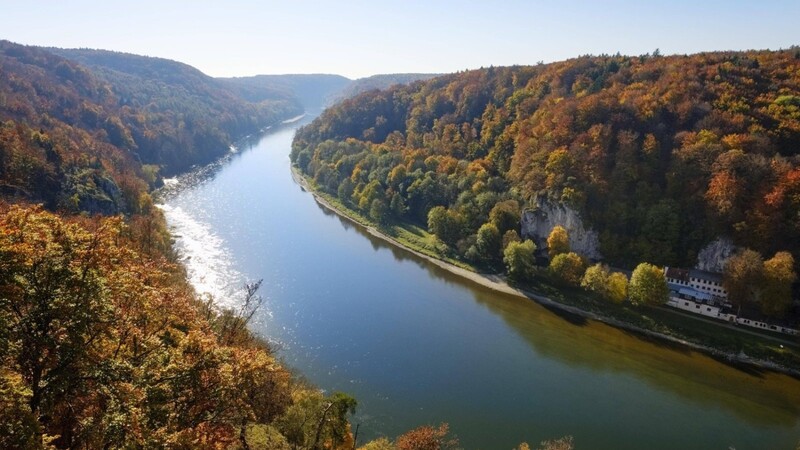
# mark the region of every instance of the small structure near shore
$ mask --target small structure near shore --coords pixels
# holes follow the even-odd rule
[[[751,327],[758,329],[786,334],[795,336],[800,334],[800,330],[782,325],[740,316],[733,309],[733,305],[727,301],[728,294],[722,285],[722,275],[714,273],[692,269],[690,270],[666,267],[664,271],[667,283],[670,291],[667,305],[685,311],[725,321],[729,323]]]

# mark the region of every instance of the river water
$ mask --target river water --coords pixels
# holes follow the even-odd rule
[[[353,424],[360,424],[359,443],[381,435],[394,436],[415,426],[447,422],[466,449],[509,449],[524,441],[532,443],[572,434],[579,449],[793,449],[800,440],[800,381],[783,375],[734,368],[687,349],[650,341],[596,322],[579,320],[550,311],[530,301],[499,294],[462,280],[402,250],[391,247],[319,206],[291,177],[288,154],[295,128],[311,120],[305,117],[243,143],[237,151],[215,165],[169,181],[162,205],[193,284],[200,291],[212,294],[220,305],[236,305],[244,282],[264,279],[260,293],[265,301],[251,327],[272,343],[286,364],[326,391],[343,391],[354,395],[360,403]]]

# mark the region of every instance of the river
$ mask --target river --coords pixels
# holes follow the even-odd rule
[[[731,367],[687,349],[648,340],[593,321],[582,320],[547,310],[534,302],[489,291],[457,277],[405,251],[390,246],[321,207],[291,177],[288,154],[295,128],[311,120],[306,117],[242,143],[237,151],[218,163],[170,181],[162,194],[162,205],[193,284],[199,291],[211,293],[221,306],[237,304],[243,282],[261,279],[264,302],[251,328],[270,341],[286,364],[326,391],[343,391],[354,395],[360,403],[352,422],[359,425],[359,443],[381,435],[394,436],[415,426],[447,422],[466,449],[510,449],[524,441],[533,443],[572,434],[578,449],[782,449],[794,449],[800,438],[800,381],[780,374]]]

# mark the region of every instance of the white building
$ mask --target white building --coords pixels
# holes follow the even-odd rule
[[[716,303],[710,295],[688,288],[681,287],[674,284],[670,284],[670,295],[667,304],[670,306],[690,312],[713,318],[719,318],[723,305]]]
[[[693,269],[688,270],[675,268],[665,267],[664,272],[668,283],[689,287],[701,292],[712,295],[716,299],[727,300],[728,294],[722,284],[722,278],[721,274]]]
[[[727,301],[728,294],[722,286],[720,275],[702,271],[671,268],[665,268],[665,275],[670,292],[667,305],[679,309],[704,316],[721,320],[734,324],[746,326],[768,331],[777,332],[792,335],[799,335],[799,330],[743,317],[739,317],[731,311],[731,306]]]

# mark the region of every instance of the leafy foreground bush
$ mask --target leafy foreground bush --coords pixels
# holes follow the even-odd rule
[[[135,250],[142,247],[131,239],[137,234],[119,218],[65,219],[36,207],[0,207],[0,448],[224,448],[235,447],[248,448],[247,431],[255,426],[270,427],[272,439],[299,448],[337,447],[349,439],[349,426],[345,416],[354,409],[356,401],[340,393],[329,397],[294,382],[269,351],[248,332],[245,325],[257,305],[256,286],[249,286],[242,310],[217,314],[210,303],[197,300],[179,268],[163,256]]]

